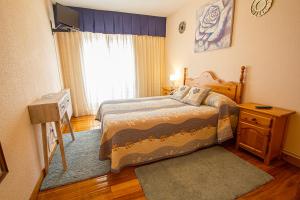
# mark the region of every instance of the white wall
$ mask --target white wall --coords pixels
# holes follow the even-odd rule
[[[294,0],[274,1],[273,6],[269,12],[264,17],[256,17],[251,14],[250,10],[252,1],[248,0],[236,0],[235,7],[232,43],[232,47],[224,49],[199,53],[194,53],[194,39],[196,23],[196,11],[201,5],[206,4],[209,0],[195,0],[167,18],[167,35],[166,44],[167,66],[167,77],[177,69],[181,69],[186,66],[189,67],[189,75],[195,76],[206,70],[213,70],[221,79],[239,81],[240,65],[246,65],[248,69],[244,99],[244,101],[248,101],[277,106],[297,111],[298,113],[292,117],[289,125],[287,139],[286,143],[284,147],[285,151],[295,154],[300,157],[300,78],[300,66],[299,68],[300,55],[299,51],[300,45],[300,0]],[[183,20],[187,22],[187,28],[184,34],[178,34],[178,24]]]
[[[0,78],[1,82],[0,87],[0,138],[9,170],[9,172],[5,179],[0,183],[0,199],[10,200],[27,199],[29,198],[40,175],[43,165],[41,142],[41,131],[39,126],[32,126],[30,122],[27,106],[36,99],[47,93],[60,90],[60,82],[53,37],[50,28],[50,24],[47,9],[49,5],[47,1],[43,0],[20,0],[16,1],[0,0],[0,18],[1,22],[0,33]]]

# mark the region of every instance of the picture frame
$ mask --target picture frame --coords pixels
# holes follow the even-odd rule
[[[231,47],[233,27],[234,13],[235,0],[209,0],[206,4],[202,5],[196,12],[196,27],[194,45],[194,52],[199,53],[208,51],[221,49]]]
[[[1,142],[0,144],[0,183],[1,183],[3,179],[4,179],[8,172],[8,168],[6,162],[2,148]]]

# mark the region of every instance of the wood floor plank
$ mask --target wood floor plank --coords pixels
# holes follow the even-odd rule
[[[145,200],[146,198],[134,172],[135,167],[129,167],[122,170],[120,173],[116,174],[112,173],[72,184],[44,191],[39,193],[38,199],[43,200],[83,200],[87,199],[90,200]],[[281,160],[275,160],[268,166],[264,165],[262,160],[243,150],[236,150],[233,144],[227,143],[229,144],[224,145],[225,148],[241,158],[270,174],[274,177],[274,180],[239,198],[241,200],[288,200],[300,200],[300,169],[289,164]],[[95,116],[83,116],[85,117],[72,118],[71,122],[75,132],[96,129],[100,127],[100,123],[95,120]]]

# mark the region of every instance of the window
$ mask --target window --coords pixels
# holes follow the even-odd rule
[[[83,40],[83,74],[87,99],[89,106],[93,111],[95,113],[103,101],[113,99],[123,99],[136,97],[136,84],[135,61],[133,43],[133,39],[131,35],[118,35],[96,34],[85,34]]]

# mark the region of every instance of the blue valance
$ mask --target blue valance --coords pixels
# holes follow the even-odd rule
[[[160,17],[144,15],[124,13],[120,12],[107,11],[97,10],[83,8],[71,7],[79,12],[80,20],[80,30],[86,32],[102,33],[111,34],[123,34],[142,35],[157,36],[166,37],[166,17]]]

